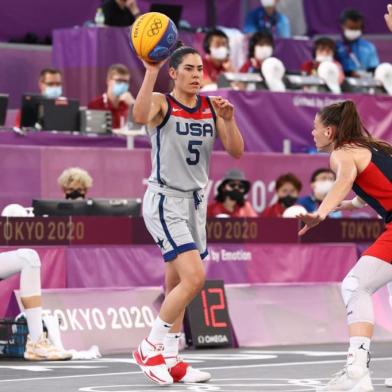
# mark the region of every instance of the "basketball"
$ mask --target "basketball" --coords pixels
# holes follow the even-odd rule
[[[174,22],[164,14],[156,12],[150,12],[142,15],[135,21],[131,28],[131,46],[138,56],[146,61],[153,62],[158,62],[163,60],[169,56],[177,41],[178,32]]]

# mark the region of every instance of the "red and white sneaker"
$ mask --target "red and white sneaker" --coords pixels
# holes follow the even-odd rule
[[[168,385],[173,384],[173,379],[168,370],[162,353],[163,353],[164,347],[162,344],[157,344],[155,345],[151,343],[145,338],[140,344],[137,350],[133,352],[133,357],[137,364],[141,369],[146,377],[151,381],[157,384],[162,385]]]
[[[211,378],[211,374],[207,372],[201,371],[192,367],[187,363],[179,356],[177,356],[175,365],[169,368],[169,372],[173,379],[174,383],[201,383],[208,382]],[[172,357],[167,357],[167,362],[171,362]]]

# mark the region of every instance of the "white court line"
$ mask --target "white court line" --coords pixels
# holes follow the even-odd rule
[[[212,370],[235,369],[255,368],[270,367],[299,366],[306,365],[320,365],[336,363],[345,363],[347,360],[329,360],[327,361],[313,361],[291,362],[282,363],[266,364],[240,365],[226,366],[216,367],[212,367],[198,368],[201,370]],[[18,379],[0,380],[0,383],[11,382],[11,383],[18,382],[42,380],[69,379],[73,378],[96,377],[104,376],[123,375],[138,374],[142,374],[141,370],[136,372],[129,372],[109,373],[95,374],[75,375],[63,376],[45,377],[41,377]],[[372,362],[381,361],[385,361],[392,360],[392,357],[386,357],[384,358],[372,358]]]

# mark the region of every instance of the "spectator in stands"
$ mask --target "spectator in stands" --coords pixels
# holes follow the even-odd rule
[[[107,91],[93,100],[88,105],[88,109],[99,110],[110,110],[112,114],[112,125],[113,129],[122,128],[126,123],[128,119],[129,107],[134,103],[134,98],[128,90],[129,89],[130,75],[128,68],[122,64],[114,64],[109,67],[107,74]]]
[[[63,95],[62,80],[62,75],[59,69],[49,67],[41,70],[38,81],[39,90],[41,95],[46,98],[55,99],[60,97]],[[19,110],[16,115],[15,122],[15,127],[20,127],[21,123],[21,113]]]
[[[85,199],[87,194],[93,183],[93,179],[92,178],[87,171],[82,169],[78,167],[72,167],[64,170],[61,174],[58,179],[58,183],[66,199],[76,200]]]
[[[229,57],[230,52],[228,36],[221,30],[213,29],[206,34],[203,43],[203,47],[206,54],[203,58],[203,78],[202,85],[204,86],[216,83],[220,74],[224,72],[228,72],[234,70],[230,62]]]
[[[52,68],[45,68],[40,72],[39,81],[39,87],[41,95],[47,98],[57,98],[63,95],[62,84],[62,77],[61,73],[58,69]]]
[[[213,203],[208,206],[207,213],[208,217],[257,217],[257,214],[248,200],[244,199],[250,188],[250,182],[246,180],[243,172],[237,169],[232,169],[227,172],[217,190],[217,194]]]
[[[345,73],[348,76],[360,77],[365,72],[373,72],[379,64],[379,58],[375,46],[370,42],[362,38],[364,23],[363,17],[361,13],[354,9],[347,9],[341,14],[340,21],[343,34],[343,39],[336,42],[336,57],[342,65]]]
[[[320,64],[325,61],[330,61],[334,63],[338,66],[340,71],[340,75],[339,82],[342,83],[344,79],[344,73],[341,64],[335,60],[336,51],[336,47],[335,42],[331,39],[327,37],[320,37],[315,41],[314,45],[313,56],[313,60],[310,60],[302,64],[301,68],[302,74],[313,75],[317,75],[317,70]]]
[[[140,14],[140,10],[136,0],[107,0],[102,4],[102,9],[105,19],[105,25],[112,26],[122,27],[126,27],[132,25],[135,20]]]
[[[312,212],[316,211],[321,203],[324,199],[327,194],[332,187],[336,179],[335,173],[331,169],[327,168],[320,168],[312,173],[311,178],[311,182],[310,186],[312,190],[312,194],[301,198],[298,200],[298,204],[302,205],[308,212]],[[329,217],[338,218],[342,217],[341,211],[335,211],[330,213]]]
[[[277,201],[276,203],[264,209],[261,215],[263,217],[281,217],[286,209],[296,204],[298,199],[299,194],[302,188],[302,183],[295,175],[291,173],[287,173],[280,176],[276,181],[275,189],[276,193]]]
[[[274,42],[272,34],[267,30],[262,31],[254,33],[249,40],[248,53],[248,58],[245,64],[241,67],[240,72],[247,73],[260,73],[262,62],[267,58],[271,57],[273,53],[274,47]]]
[[[286,15],[281,13],[276,10],[276,4],[278,0],[261,0],[261,6],[252,11],[247,15],[244,27],[244,33],[253,33],[259,31],[268,30],[276,37],[285,38],[289,38],[291,35],[290,22]]]

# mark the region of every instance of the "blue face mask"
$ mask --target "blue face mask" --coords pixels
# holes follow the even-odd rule
[[[44,95],[47,98],[55,99],[61,96],[62,94],[62,87],[60,86],[48,86],[45,88]]]
[[[122,95],[123,94],[128,91],[129,87],[129,83],[121,82],[116,82],[113,87],[113,94],[118,97]]]

